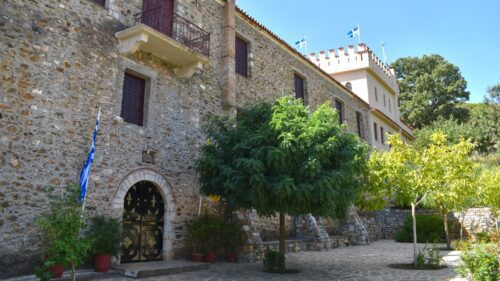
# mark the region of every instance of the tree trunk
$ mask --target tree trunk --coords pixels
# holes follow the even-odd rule
[[[447,249],[450,250],[451,248],[450,233],[449,235],[448,223],[447,214],[445,214],[444,217],[444,227],[446,239]]]
[[[75,266],[73,262],[71,264],[71,276],[73,281],[76,281],[76,275]]]
[[[285,269],[285,242],[285,215],[282,211],[279,214],[279,245],[280,265],[280,271],[284,271]]]
[[[414,267],[417,268],[417,239],[416,224],[415,207],[415,203],[411,203],[412,216],[413,230],[413,251],[414,263]]]

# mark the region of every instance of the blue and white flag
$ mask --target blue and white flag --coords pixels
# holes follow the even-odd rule
[[[350,38],[359,37],[360,35],[359,26],[352,29],[352,30],[347,33],[347,34]]]
[[[295,42],[295,47],[299,48],[306,47],[307,45],[306,39],[304,38],[300,40]]]
[[[89,176],[90,174],[91,166],[94,156],[96,139],[98,128],[100,115],[101,113],[99,108],[99,110],[93,134],[93,137],[92,142],[88,156],[86,162],[81,171],[80,176],[80,186],[81,190],[79,198],[80,203],[81,202],[85,200],[87,189]]]

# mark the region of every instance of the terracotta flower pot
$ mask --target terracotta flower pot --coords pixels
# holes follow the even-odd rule
[[[191,257],[192,262],[201,262],[203,258],[203,254],[199,253],[193,253],[192,252]]]
[[[216,255],[214,251],[208,251],[205,257],[206,261],[206,262],[210,263],[214,263],[216,258]]]
[[[53,266],[49,268],[48,267],[48,271],[52,273],[52,277],[55,278],[61,278],[63,274],[64,270],[64,265],[62,264],[57,264]]]
[[[94,264],[94,271],[97,272],[108,272],[111,264],[111,255],[103,254],[105,255],[94,255],[94,260],[93,258]]]
[[[234,252],[229,252],[227,256],[227,260],[230,262],[236,262],[237,260],[237,254]]]

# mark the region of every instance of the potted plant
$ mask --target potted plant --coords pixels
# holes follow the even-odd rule
[[[223,231],[224,233],[223,238],[224,247],[227,252],[227,260],[230,262],[236,262],[237,258],[237,253],[238,249],[242,246],[243,238],[244,233],[241,224],[237,222],[233,222],[225,225]]]
[[[194,262],[201,262],[203,258],[202,250],[202,246],[204,237],[204,225],[200,219],[190,220],[186,225],[187,229],[186,241],[192,251],[191,256],[191,260]]]
[[[77,200],[79,192],[79,186],[71,185],[64,189],[63,195],[55,196],[49,196],[50,202],[50,209],[39,217],[37,221],[38,226],[44,231],[44,240],[48,246],[48,252],[45,260],[51,265],[48,270],[52,273],[54,278],[62,277],[64,266],[70,266],[72,271],[72,279],[75,280],[75,267],[82,264],[84,262],[90,248],[90,243],[89,239],[80,237],[80,230],[86,228],[81,216],[81,205]]]
[[[94,270],[97,272],[108,272],[111,264],[111,257],[119,255],[120,249],[120,244],[122,237],[122,228],[120,220],[118,219],[101,216],[96,216],[91,219],[91,225],[89,229],[88,234],[91,240],[91,252],[93,255]]]
[[[191,256],[193,261],[200,261],[200,258],[204,256],[206,262],[214,262],[216,258],[216,251],[221,251],[221,242],[223,238],[221,230],[223,229],[224,225],[222,218],[208,215],[204,215],[196,219],[190,221],[187,225],[187,235],[186,240],[193,252]],[[201,254],[205,252],[205,255]]]

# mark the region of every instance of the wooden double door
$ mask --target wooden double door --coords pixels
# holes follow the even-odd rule
[[[151,183],[146,181],[142,181],[132,186],[126,195],[124,200],[123,229],[124,235],[122,240],[121,257],[121,262],[125,263],[130,262],[155,261],[162,260],[163,238],[164,214],[164,203],[161,195],[156,186]]]
[[[141,22],[171,37],[173,32],[174,14],[174,0],[144,0],[142,8],[142,17]]]

